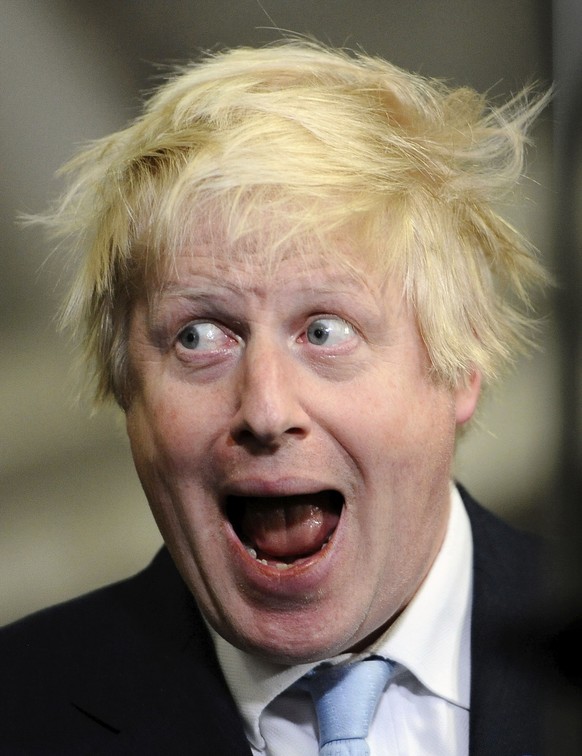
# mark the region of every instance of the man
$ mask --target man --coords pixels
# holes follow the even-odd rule
[[[471,90],[445,87],[366,56],[352,56],[312,44],[289,42],[262,50],[232,50],[183,69],[151,98],[142,117],[125,130],[99,141],[71,162],[72,187],[46,222],[57,234],[76,239],[84,261],[66,313],[70,322],[83,322],[86,353],[96,368],[98,399],[114,398],[125,414],[136,469],[167,547],[146,571],[132,579],[11,626],[3,632],[3,675],[11,692],[0,736],[6,753],[317,754],[321,727],[307,686],[314,669],[379,657],[391,666],[366,737],[372,754],[540,754],[536,657],[530,630],[537,606],[535,545],[485,512],[450,480],[456,435],[475,413],[482,381],[489,381],[524,340],[525,316],[513,305],[528,302],[528,291],[545,277],[526,244],[493,210],[490,203],[520,177],[525,129],[544,103],[519,100],[495,111]]]

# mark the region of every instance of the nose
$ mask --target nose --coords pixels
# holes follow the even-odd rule
[[[281,350],[265,345],[247,346],[238,379],[237,394],[237,406],[231,427],[231,436],[236,443],[254,447],[258,449],[274,449],[291,437],[304,438],[310,431],[310,419],[300,400],[301,384],[291,357],[280,354]]]

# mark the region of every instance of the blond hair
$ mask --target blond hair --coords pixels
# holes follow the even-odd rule
[[[85,350],[95,366],[98,398],[114,397],[124,407],[130,395],[127,360],[128,318],[135,295],[177,251],[184,248],[204,218],[217,218],[233,241],[263,229],[265,214],[274,221],[262,249],[275,258],[283,246],[314,238],[325,240],[349,227],[364,262],[371,261],[384,272],[397,272],[413,308],[437,378],[455,386],[475,367],[489,380],[527,339],[529,292],[533,285],[543,283],[546,277],[527,242],[493,210],[492,204],[521,177],[527,129],[548,98],[529,98],[526,92],[499,108],[489,106],[481,95],[468,88],[455,88],[399,69],[383,60],[295,40],[259,49],[240,48],[207,57],[176,72],[147,102],[143,115],[124,130],[95,142],[64,167],[72,178],[69,189],[45,222],[57,235],[69,239],[84,261],[64,314],[72,323],[84,323]]]

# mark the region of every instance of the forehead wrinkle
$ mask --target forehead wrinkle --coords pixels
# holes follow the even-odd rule
[[[225,250],[206,249],[182,254],[177,258],[193,264],[181,275],[177,265],[173,266],[166,279],[158,283],[155,294],[173,293],[181,289],[194,289],[196,285],[183,284],[186,279],[203,279],[205,291],[211,286],[217,290],[224,289],[236,294],[250,293],[265,297],[271,288],[292,286],[294,281],[302,281],[298,285],[303,289],[307,286],[311,291],[329,294],[359,292],[362,288],[377,294],[382,288],[382,278],[373,270],[367,271],[358,265],[350,264],[348,253],[327,254],[323,251],[319,253],[308,253],[298,249],[294,255],[288,254],[277,262],[276,266],[264,265],[264,256],[258,252],[246,257]],[[209,269],[204,271],[205,263]]]

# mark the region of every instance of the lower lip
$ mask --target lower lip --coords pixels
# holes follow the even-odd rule
[[[336,558],[337,542],[339,538],[339,531],[342,520],[341,518],[328,544],[311,556],[302,558],[283,568],[279,568],[274,564],[265,564],[252,556],[238,538],[230,523],[228,523],[228,540],[235,562],[235,568],[240,572],[246,588],[281,599],[294,599],[300,594],[303,601],[310,592],[321,589],[321,585],[331,571]]]

